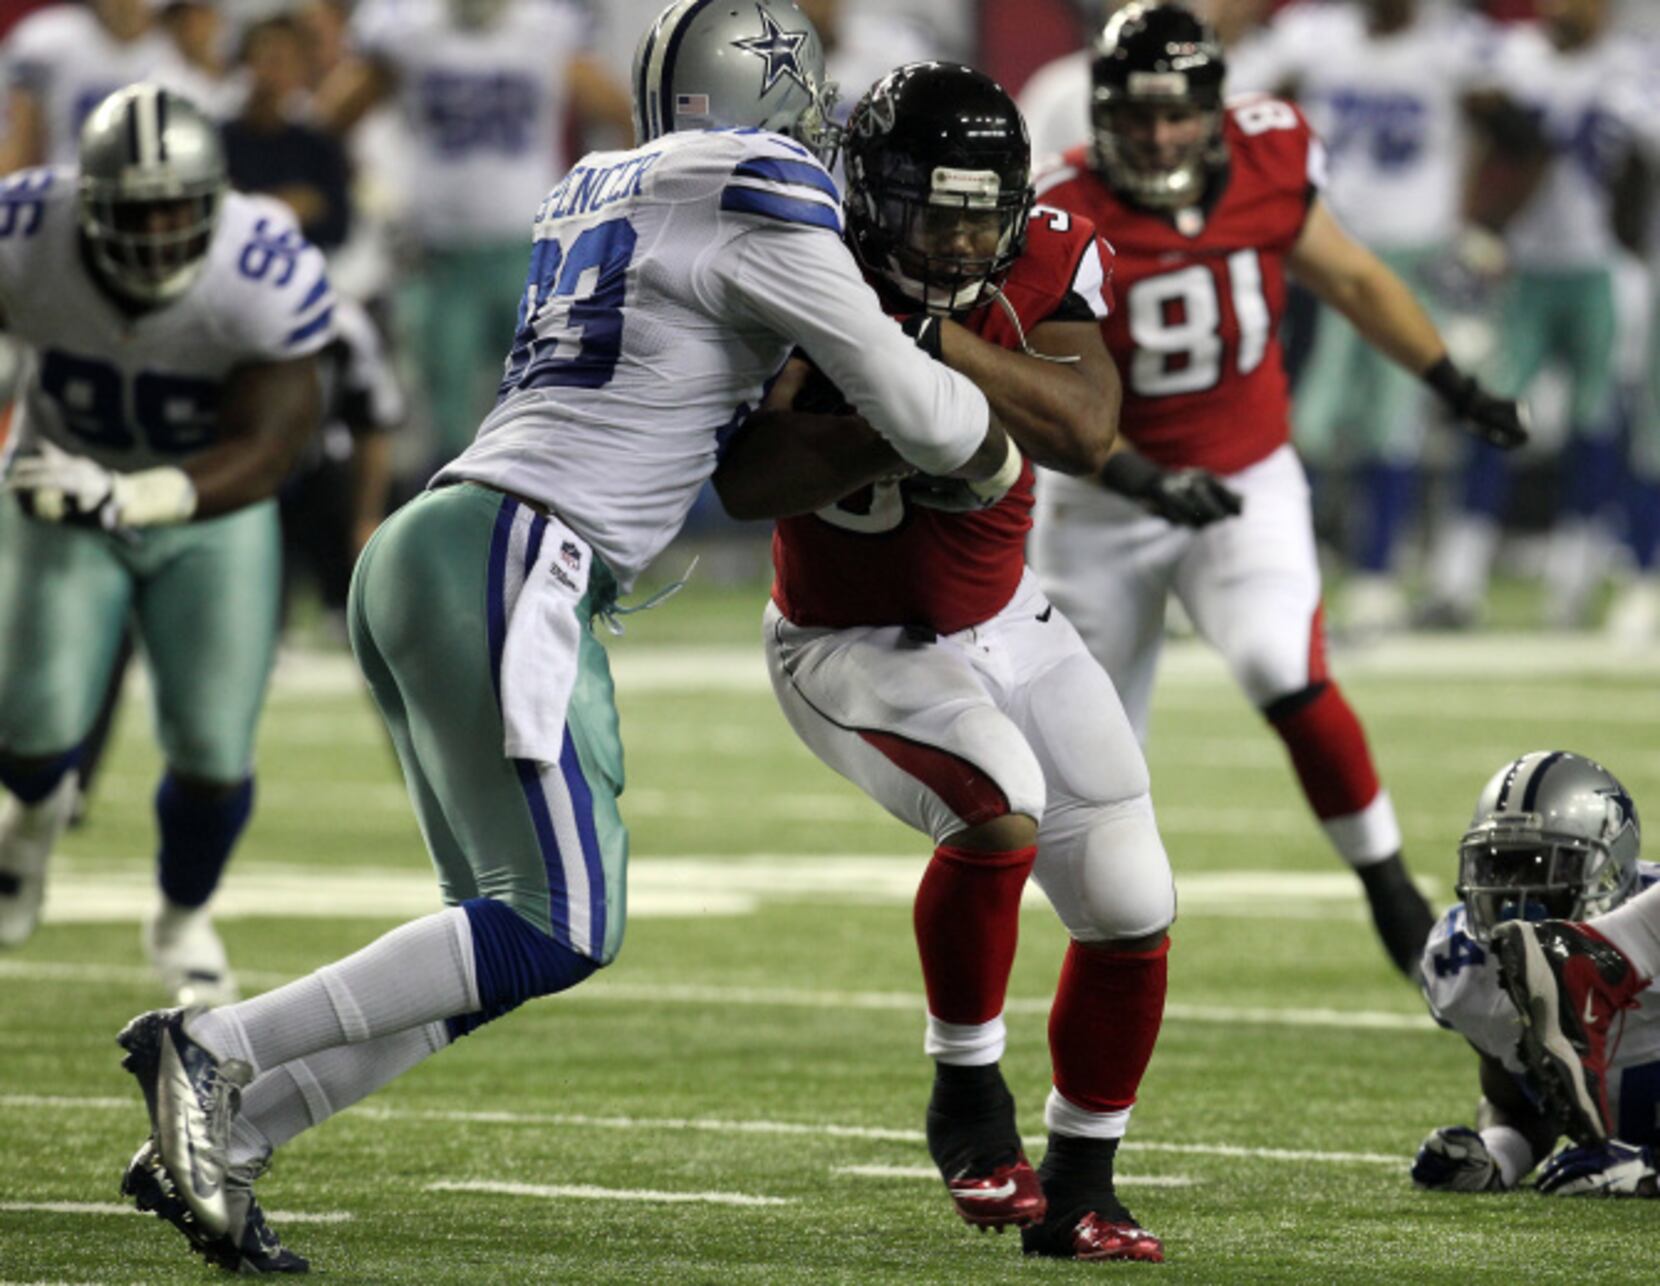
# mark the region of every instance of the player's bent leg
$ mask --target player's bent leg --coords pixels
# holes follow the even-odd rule
[[[44,523],[25,516],[13,495],[0,495],[0,659],[0,883],[0,947],[19,945],[30,937],[40,917],[49,855],[74,811],[81,746],[95,718],[124,631],[131,594],[131,577],[113,539],[104,533]]]
[[[31,937],[39,921],[44,898],[46,869],[55,844],[73,815],[79,789],[75,751],[54,756],[26,759],[0,754],[0,784],[6,791],[0,798],[0,949],[20,946]]]
[[[960,1217],[983,1230],[1041,1220],[1044,1206],[1042,1188],[1024,1152],[1015,1119],[1015,1104],[999,1068],[1006,1040],[1003,1011],[1017,941],[1020,899],[1035,856],[1036,821],[1022,814],[1010,814],[956,833],[938,847],[920,884],[914,909],[914,924],[928,1000],[928,1023],[924,1049],[937,1063],[926,1121],[929,1149]]]
[[[280,548],[276,506],[269,502],[201,523],[150,534],[140,555],[137,620],[155,687],[158,734],[169,768],[154,796],[159,838],[157,860],[160,897],[143,928],[143,944],[164,985],[180,1004],[224,1004],[237,998],[237,987],[208,907],[254,807],[253,741],[276,646]]]
[[[769,673],[782,710],[803,741],[828,765],[854,782],[897,817],[934,838],[937,846],[917,893],[914,923],[929,1004],[925,1051],[937,1061],[928,1115],[928,1144],[959,1214],[973,1226],[999,1228],[1041,1216],[1041,1192],[1021,1148],[1011,1098],[998,1065],[1004,1046],[1003,1006],[1017,938],[1021,894],[1036,853],[1032,843],[1045,792],[1040,768],[1016,725],[995,706],[969,649],[959,639],[916,636],[898,628],[832,630],[797,628],[769,606],[764,633]]]
[[[1126,1209],[1114,1190],[1114,1160],[1160,1031],[1167,988],[1168,926],[1175,916],[1175,887],[1146,793],[1109,804],[1079,801],[1051,802],[1042,833],[1038,877],[1071,936],[1050,1018],[1049,1035],[1054,1082],[1045,1110],[1049,1144],[1039,1171],[1049,1209],[1044,1221],[1022,1236],[1028,1254],[1087,1260],[1163,1260],[1162,1243]],[[1099,1038],[1106,1029],[1114,1032],[1111,1042]]]
[[[1401,834],[1390,797],[1380,785],[1360,721],[1334,681],[1321,680],[1266,705],[1264,715],[1284,742],[1305,795],[1337,853],[1356,870],[1365,891],[1377,933],[1393,963],[1406,977],[1413,977],[1436,916],[1413,882],[1401,855]]]
[[[222,1005],[238,999],[237,985],[207,906],[233,849],[253,810],[254,783],[251,776],[235,782],[215,782],[168,772],[157,791],[155,803],[160,839],[158,865],[161,900],[144,922],[143,946],[167,989],[181,1005]]]

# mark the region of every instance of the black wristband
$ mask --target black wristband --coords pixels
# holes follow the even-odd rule
[[[1111,456],[1101,470],[1098,477],[1108,489],[1129,497],[1142,497],[1155,490],[1164,474],[1162,469],[1144,456],[1132,451],[1119,451]]]
[[[1467,400],[1472,382],[1453,362],[1450,357],[1444,356],[1421,375],[1424,382],[1455,410],[1461,410]]]
[[[900,323],[903,331],[912,338],[918,348],[924,352],[935,361],[942,361],[942,351],[943,333],[939,318],[927,313],[919,313],[907,317]]]

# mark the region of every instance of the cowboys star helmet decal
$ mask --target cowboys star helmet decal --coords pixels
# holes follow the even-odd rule
[[[763,25],[762,35],[732,42],[733,47],[749,52],[765,60],[763,95],[770,91],[782,77],[788,76],[804,89],[810,89],[799,60],[800,51],[809,38],[806,31],[790,32],[783,30],[767,10],[756,6]]]

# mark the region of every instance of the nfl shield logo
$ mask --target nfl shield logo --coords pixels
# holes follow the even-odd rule
[[[560,555],[566,565],[574,570],[580,567],[581,555],[577,546],[572,541],[561,541]]]

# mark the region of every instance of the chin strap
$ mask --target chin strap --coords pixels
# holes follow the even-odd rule
[[[1041,361],[1066,365],[1075,364],[1081,361],[1081,355],[1052,355],[1039,352],[1030,346],[1020,318],[1016,310],[997,285],[990,287],[992,299],[999,304],[1015,329],[1021,351],[1025,354]]]

